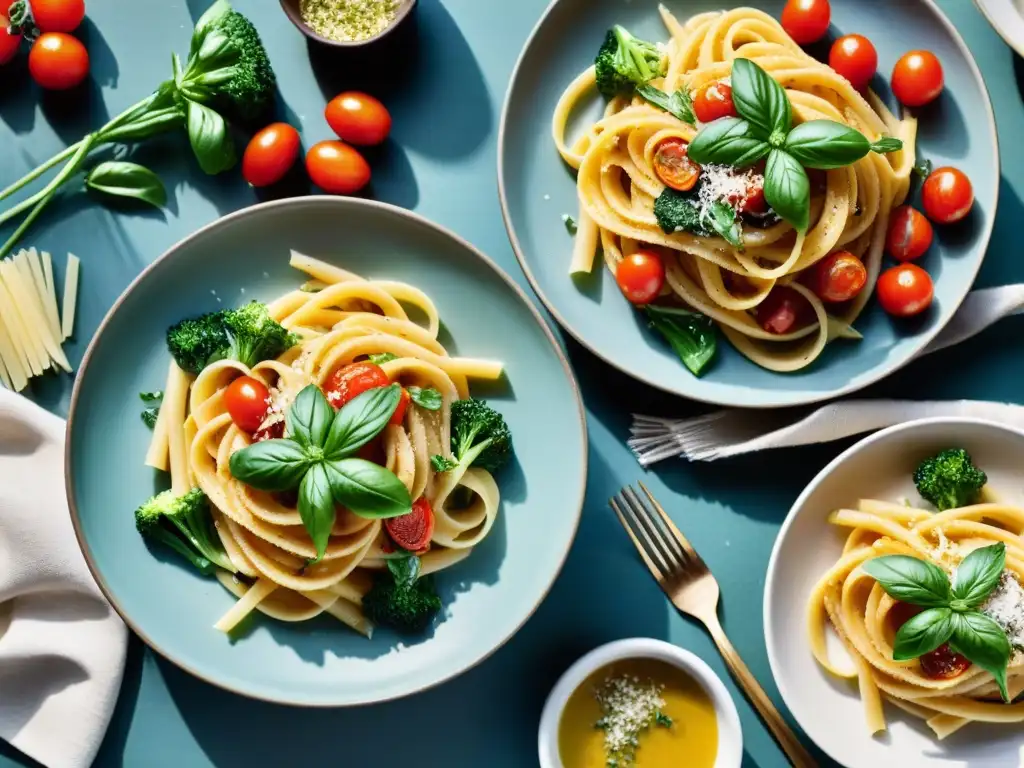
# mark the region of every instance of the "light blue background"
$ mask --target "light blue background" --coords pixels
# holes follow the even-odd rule
[[[625,446],[631,410],[679,415],[696,413],[697,407],[638,385],[570,342],[566,345],[580,380],[588,411],[591,446],[590,480],[582,525],[565,570],[536,616],[494,657],[450,684],[401,702],[355,710],[311,711],[254,703],[203,684],[132,644],[121,699],[98,761],[99,766],[289,766],[306,764],[524,767],[536,764],[536,729],[543,699],[559,674],[580,654],[601,643],[628,635],[664,638],[697,652],[722,675],[737,701],[744,729],[747,766],[784,766],[782,754],[729,678],[710,641],[698,627],[674,614],[644,569],[606,504],[621,484],[645,477],[715,572],[722,586],[724,624],[739,651],[776,701],[762,637],[761,602],[765,569],[778,525],[803,485],[848,442],[706,465],[670,462],[645,475]],[[279,75],[287,118],[302,125],[305,147],[330,135],[321,113],[326,97],[349,85],[363,85],[385,99],[395,119],[393,141],[374,158],[373,197],[417,210],[471,240],[524,285],[502,227],[495,184],[497,117],[516,56],[544,6],[544,0],[421,0],[416,19],[418,44],[392,67],[317,57],[314,70],[305,41],[270,0],[239,0],[237,5],[257,22]],[[90,21],[82,32],[92,53],[95,84],[86,99],[42,98],[17,69],[0,70],[0,186],[7,184],[103,119],[146,95],[169,73],[170,51],[186,49],[191,21],[207,0],[183,2],[88,0]],[[170,213],[113,215],[80,196],[66,200],[36,230],[31,243],[59,254],[71,249],[84,259],[77,339],[69,351],[75,364],[105,311],[140,268],[194,229],[257,198],[235,175],[207,180],[190,161],[182,137],[152,142],[138,153],[174,187]],[[1018,83],[1024,83],[1024,64],[1005,45],[968,0],[939,0],[979,61],[993,97],[1002,144],[1004,177],[994,237],[978,286],[1024,281],[1024,257],[1020,242],[1024,115]],[[1024,321],[1013,318],[965,345],[912,365],[868,392],[872,395],[1017,400],[1024,374],[1020,342]],[[64,415],[71,385],[49,380],[32,392],[34,399]],[[0,768],[32,763],[0,745]]]

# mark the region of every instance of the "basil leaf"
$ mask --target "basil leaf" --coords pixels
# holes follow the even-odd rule
[[[164,394],[163,391],[154,391],[152,392],[140,392],[139,395],[140,399],[144,402],[150,403],[162,400]]]
[[[145,408],[141,413],[141,419],[148,428],[154,429],[158,419],[160,408],[159,406]]]
[[[973,611],[965,613],[953,613],[953,634],[949,641],[950,648],[964,656],[993,675],[1005,702],[1010,702],[1007,690],[1006,669],[1011,653],[1011,647],[1004,631],[995,621],[983,613]]]
[[[323,445],[325,456],[329,459],[340,459],[352,454],[375,437],[385,428],[396,409],[401,397],[399,385],[393,384],[387,387],[378,387],[364,392],[345,405],[337,414]]]
[[[233,167],[237,160],[234,143],[228,132],[227,125],[223,117],[211,108],[190,99],[187,104],[187,125],[191,146],[202,170],[209,175],[215,175]]]
[[[946,607],[935,607],[918,614],[902,625],[895,636],[893,658],[897,661],[903,661],[919,657],[934,650],[949,640],[953,633],[952,609]]]
[[[713,230],[720,236],[735,247],[742,249],[741,229],[738,216],[734,208],[724,201],[718,200],[710,206],[708,214],[708,222]]]
[[[397,355],[387,352],[383,353],[369,355],[368,358],[370,362],[378,366],[396,359],[398,359]]]
[[[761,138],[768,140],[773,147],[779,147],[792,126],[792,108],[784,88],[763,69],[752,61],[740,58],[733,61],[731,77],[732,99],[738,114],[749,121]]]
[[[903,148],[903,141],[894,137],[885,136],[870,144],[871,151],[876,153],[883,154],[898,151]]]
[[[431,464],[434,471],[439,473],[449,471],[459,465],[457,462],[442,455],[436,454],[431,457]]]
[[[915,605],[926,607],[948,607],[951,598],[949,580],[945,573],[934,564],[920,559],[904,555],[887,555],[866,561],[861,567],[883,587],[887,594],[895,599]]]
[[[304,449],[296,441],[285,438],[257,442],[232,454],[229,461],[230,472],[234,478],[256,489],[266,491],[286,491],[297,487],[309,467],[310,461]]]
[[[299,489],[298,510],[304,526],[312,540],[318,555],[312,562],[318,562],[323,558],[336,517],[336,512],[330,480],[324,464],[314,464],[303,478]]]
[[[397,587],[401,589],[407,589],[412,587],[419,577],[421,569],[420,559],[416,556],[412,555],[407,555],[403,557],[391,558],[387,559],[387,565]]]
[[[238,47],[231,41],[227,35],[217,29],[204,36],[193,63],[198,65],[207,72],[224,68],[229,68],[238,61],[240,54]]]
[[[920,159],[912,168],[913,173],[919,178],[924,179],[931,175],[933,168],[933,164],[930,159],[924,158],[926,159]]]
[[[825,170],[848,166],[867,155],[871,148],[870,142],[860,132],[848,126],[829,120],[814,120],[797,125],[786,138],[783,149],[806,167]]]
[[[427,410],[436,411],[441,410],[443,403],[443,398],[440,392],[433,388],[428,388],[424,389],[419,387],[411,386],[407,390],[413,403]]]
[[[314,383],[302,389],[286,413],[286,426],[288,435],[305,448],[324,448],[335,417],[335,411],[319,388]]]
[[[1005,543],[999,543],[976,549],[966,556],[955,571],[952,586],[952,595],[954,599],[962,601],[969,607],[973,607],[983,601],[995,588],[999,582],[1005,566]]]
[[[765,199],[776,213],[795,227],[799,232],[805,232],[809,225],[810,203],[810,181],[804,169],[796,159],[782,150],[774,149],[768,156],[765,174],[764,189]]]
[[[197,54],[210,28],[231,12],[232,8],[228,0],[216,0],[202,15],[195,24],[190,45],[190,58]]]
[[[158,208],[166,206],[167,198],[165,187],[160,179],[154,172],[143,166],[133,163],[121,161],[109,161],[100,164],[93,168],[86,177],[85,184],[87,188],[110,196],[137,199]]]
[[[660,89],[644,83],[636,88],[637,93],[648,102],[668,113],[685,123],[692,125],[696,125],[696,119],[693,109],[693,104],[689,93],[684,89],[680,89],[671,94],[666,93]]]
[[[701,129],[687,148],[687,156],[695,162],[703,165],[710,164],[730,165],[736,167],[749,166],[766,156],[771,149],[769,144],[755,135],[751,124],[744,119],[728,117],[716,120]]]
[[[563,214],[562,219],[567,232],[572,236],[576,235],[578,231],[578,225],[575,219],[570,214]]]
[[[352,513],[365,518],[389,518],[408,514],[412,507],[412,500],[404,484],[391,472],[384,467],[355,457],[326,462],[324,466],[327,473],[335,502],[349,509]]]
[[[713,359],[717,348],[717,338],[712,320],[705,315],[683,309],[646,305],[645,311],[651,327],[667,339],[672,348],[687,368],[696,376],[700,376],[709,362]]]

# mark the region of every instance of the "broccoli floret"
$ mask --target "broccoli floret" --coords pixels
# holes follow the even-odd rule
[[[946,449],[921,463],[915,471],[913,478],[918,491],[923,498],[936,506],[939,511],[966,506],[977,502],[982,488],[987,482],[987,475],[974,465],[969,455],[963,448]]]
[[[138,531],[146,537],[162,543],[179,553],[204,574],[211,574],[216,566],[232,572],[236,570],[222,547],[209,513],[207,497],[201,489],[196,488],[181,496],[177,496],[170,490],[158,494],[140,506],[135,513],[135,521]]]
[[[596,81],[599,90],[607,99],[617,95],[631,93],[636,87],[664,74],[666,70],[667,59],[655,44],[634,37],[630,32],[619,24],[609,30],[595,60]]]
[[[238,58],[233,67],[235,75],[216,89],[220,98],[235,116],[245,122],[251,122],[267,111],[273,104],[276,79],[268,55],[256,29],[250,20],[239,12],[232,10],[213,24],[210,29],[223,32],[238,51]]]
[[[507,462],[513,451],[511,433],[502,415],[488,406],[485,402],[475,399],[469,399],[453,402],[451,410],[452,438],[451,436],[452,451],[460,465],[477,466],[493,473]]]
[[[399,632],[409,634],[424,631],[443,606],[430,577],[419,578],[411,585],[398,585],[390,572],[383,572],[376,575],[372,588],[363,598],[362,608],[366,616],[376,624],[390,627]]]
[[[236,360],[250,367],[264,360],[276,358],[299,340],[271,318],[266,305],[254,301],[238,309],[220,311],[181,321],[167,330],[167,346],[180,368],[195,375],[208,365],[222,359]]]

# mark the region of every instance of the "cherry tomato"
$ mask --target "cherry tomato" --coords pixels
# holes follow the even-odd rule
[[[837,39],[831,49],[829,57],[829,66],[840,75],[848,80],[855,89],[860,90],[867,86],[877,71],[878,58],[876,50],[872,43],[864,36],[857,34],[850,34]]]
[[[792,287],[786,286],[775,286],[757,308],[757,322],[766,331],[777,334],[783,334],[788,333],[807,323],[811,310],[810,304],[805,297]]]
[[[411,399],[408,391],[402,387],[399,402],[389,421],[389,425],[400,425],[402,424]]]
[[[942,167],[932,172],[925,181],[922,188],[922,199],[925,212],[932,221],[941,224],[950,224],[961,220],[970,212],[974,199],[973,187],[967,176],[956,168]]]
[[[64,33],[45,33],[38,38],[31,48],[29,56],[29,69],[32,77],[41,88],[52,90],[66,90],[78,85],[85,79],[89,71],[89,56],[83,44],[76,38]]]
[[[391,127],[391,117],[385,106],[376,98],[364,93],[352,91],[343,93],[328,102],[325,111],[325,117],[332,130],[343,140],[354,145],[367,146],[380,144],[388,137]]]
[[[933,239],[933,228],[927,218],[914,208],[904,205],[894,210],[887,235],[886,246],[888,253],[896,260],[902,262],[912,261],[922,256],[929,248]]]
[[[382,437],[378,436],[365,445],[357,451],[357,456],[360,458],[382,466],[386,466],[387,460],[386,452]]]
[[[22,39],[22,35],[13,35],[8,32],[9,21],[4,11],[0,9],[0,67],[13,59],[18,52]],[[0,2],[0,6],[4,5]]]
[[[908,317],[921,313],[931,305],[933,297],[933,284],[929,274],[919,267],[909,263],[893,267],[882,273],[879,278],[876,289],[879,302],[885,311],[896,317]]]
[[[389,385],[390,381],[387,375],[380,366],[369,362],[357,362],[342,367],[333,372],[329,377],[323,388],[325,394],[329,402],[336,408],[340,408],[362,393],[375,388]]]
[[[831,10],[828,0],[787,0],[781,16],[781,23],[784,29],[794,41],[801,45],[805,45],[816,42],[825,35],[829,27]]]
[[[701,87],[693,98],[694,114],[700,122],[707,123],[723,117],[736,117],[737,113],[732,98],[732,90],[730,86],[721,82],[710,82]]]
[[[625,258],[619,263],[616,273],[616,280],[623,293],[630,302],[637,305],[643,305],[651,302],[659,295],[664,284],[665,272],[661,258],[655,253],[647,251],[639,251]]]
[[[813,268],[811,288],[823,301],[833,303],[847,301],[858,295],[865,287],[867,280],[867,271],[861,260],[855,255],[847,251],[837,251],[825,257],[815,264]]]
[[[242,173],[247,182],[255,187],[264,187],[280,181],[288,172],[294,164],[299,152],[300,138],[296,129],[287,123],[275,123],[265,127],[253,136],[244,153],[242,163]]]
[[[85,14],[85,7],[84,0],[31,0],[31,9],[33,18],[37,27],[43,32],[60,32],[69,33],[75,30],[83,21]]]
[[[252,437],[253,442],[259,442],[272,439],[276,439],[284,437],[286,423],[283,418],[265,427],[257,430]]]
[[[384,521],[386,531],[394,543],[405,550],[416,553],[420,553],[429,547],[434,528],[435,517],[429,502],[426,498],[422,497],[413,503],[411,513],[395,517],[389,518]]]
[[[764,193],[764,177],[758,174],[750,177],[742,198],[737,195],[728,195],[727,202],[735,207],[738,212],[752,214],[764,214],[769,210]]]
[[[921,656],[919,660],[923,674],[932,679],[951,679],[960,676],[971,666],[971,662],[965,657],[951,650],[948,644],[943,644],[934,650]]]
[[[688,191],[693,189],[699,179],[701,172],[701,166],[687,158],[687,144],[684,140],[676,138],[668,138],[661,142],[656,149],[653,163],[655,172],[658,177],[666,186],[679,191]]]
[[[929,51],[917,50],[904,54],[897,62],[892,73],[891,86],[894,94],[900,102],[909,107],[920,107],[937,98],[943,89],[944,79],[942,67],[937,57]]]
[[[247,376],[243,376],[236,379],[228,386],[223,395],[225,406],[233,421],[238,428],[250,434],[257,432],[265,419],[269,409],[270,394],[266,386],[258,380]]]
[[[339,141],[324,141],[314,145],[307,154],[306,159],[307,172],[314,183],[328,193],[345,195],[354,194],[366,186],[370,182],[371,171],[367,162],[355,149]]]

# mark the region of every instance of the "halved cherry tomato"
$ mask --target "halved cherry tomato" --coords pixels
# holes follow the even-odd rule
[[[85,14],[85,5],[84,0],[31,0],[31,10],[33,19],[37,27],[43,32],[60,32],[69,33],[75,30],[83,21]]]
[[[687,144],[684,140],[677,138],[667,138],[660,143],[656,149],[653,161],[654,170],[659,179],[667,186],[678,191],[690,191],[697,184],[701,173],[701,166],[688,158],[687,153]]]
[[[816,42],[825,35],[829,27],[831,10],[828,0],[788,0],[781,14],[781,23],[784,29],[794,41],[801,45],[805,45]]]
[[[872,43],[864,36],[857,34],[850,34],[837,39],[830,50],[829,61],[829,66],[840,75],[848,80],[855,89],[860,90],[867,86],[877,71],[878,58],[876,50]]]
[[[775,286],[757,308],[757,322],[766,331],[777,334],[786,334],[805,324],[809,317],[811,310],[810,304],[806,298],[795,289],[789,286]]]
[[[254,187],[264,187],[280,181],[288,172],[295,163],[300,147],[300,138],[296,128],[286,123],[274,123],[267,126],[254,135],[244,153],[242,163],[242,174],[246,181]]]
[[[422,497],[413,503],[411,513],[391,518],[384,521],[386,531],[397,546],[414,553],[420,553],[429,547],[434,528],[435,519],[434,514],[428,500]]]
[[[732,90],[730,86],[724,83],[715,81],[706,84],[699,89],[693,98],[694,114],[700,122],[707,123],[723,117],[736,117],[737,113],[732,98]]]
[[[328,103],[325,110],[325,117],[332,130],[343,140],[355,145],[365,146],[381,144],[388,136],[391,128],[391,117],[385,106],[376,98],[364,93],[352,91],[340,94]]]
[[[932,303],[934,290],[932,281],[928,273],[919,267],[909,263],[893,267],[881,274],[878,280],[876,290],[879,302],[885,311],[894,316],[901,317],[909,317],[925,311]]]
[[[254,433],[252,438],[253,442],[259,442],[272,439],[276,439],[284,437],[286,423],[283,418],[261,429],[259,429]]]
[[[974,199],[973,187],[967,176],[956,168],[942,167],[932,172],[925,181],[922,188],[922,199],[925,212],[932,221],[941,224],[950,224],[961,220],[970,212]]]
[[[763,214],[768,211],[768,205],[764,193],[764,176],[759,174],[750,175],[743,196],[730,195],[727,199],[728,203],[736,208],[739,213]]]
[[[915,50],[905,54],[896,62],[891,79],[891,86],[894,94],[901,103],[910,107],[920,107],[936,99],[943,89],[944,79],[942,67],[937,57],[928,50]]]
[[[933,239],[933,228],[927,218],[914,208],[904,205],[896,209],[893,213],[887,234],[886,247],[889,254],[898,261],[905,262],[914,260],[922,256],[929,248]]]
[[[814,265],[811,288],[823,301],[833,303],[847,301],[858,295],[865,287],[867,280],[867,271],[862,261],[855,255],[847,251],[837,251],[825,257]]]
[[[270,406],[270,394],[266,386],[258,380],[247,376],[243,376],[234,380],[226,389],[223,397],[226,408],[236,426],[240,429],[251,434],[257,432],[265,419]]]
[[[656,298],[660,293],[665,281],[665,272],[662,260],[657,254],[649,251],[638,251],[623,259],[617,267],[616,280],[623,293],[630,302],[636,305],[648,304]]]
[[[952,651],[946,643],[918,658],[923,674],[932,679],[949,679],[957,677],[968,669],[972,663],[965,657]],[[889,611],[888,618],[892,629],[895,633],[907,621],[921,612],[922,608],[898,600]]]
[[[336,408],[340,408],[362,393],[375,388],[387,386],[391,383],[387,375],[380,366],[370,362],[363,361],[349,364],[338,369],[329,376],[323,390],[329,402]]]
[[[306,157],[307,172],[314,183],[328,193],[345,195],[354,194],[362,189],[370,182],[371,170],[365,159],[353,148],[339,141],[323,141],[311,147]]]
[[[8,32],[9,22],[8,18],[4,10],[0,9],[0,65],[4,65],[13,59],[18,52],[22,39],[21,35],[13,35]],[[0,7],[4,4],[0,2]]]
[[[45,90],[65,90],[76,86],[82,82],[88,74],[90,64],[88,52],[78,39],[68,34],[55,32],[42,34],[32,46],[29,56],[29,71],[34,81]]]
[[[401,391],[399,402],[389,421],[389,425],[401,425],[403,421],[411,399],[408,391],[403,387]]]

